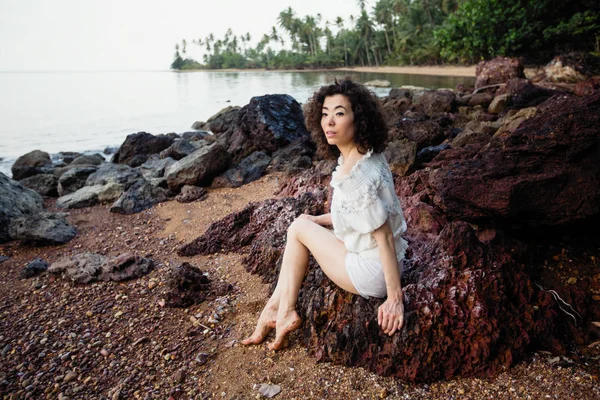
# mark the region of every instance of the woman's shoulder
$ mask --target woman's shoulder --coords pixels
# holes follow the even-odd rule
[[[348,174],[344,175],[340,174],[342,162],[332,175],[331,185],[345,193],[349,193],[354,192],[358,189],[373,186],[378,186],[382,178],[386,177],[389,172],[389,168],[383,154],[369,151],[353,166]]]

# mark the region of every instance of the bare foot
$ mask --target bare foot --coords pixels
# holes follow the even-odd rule
[[[283,317],[278,317],[276,324],[276,337],[274,342],[268,344],[269,350],[279,350],[285,347],[287,347],[288,343],[287,335],[294,330],[298,329],[301,325],[302,321],[301,319],[295,310],[287,312]]]
[[[276,306],[274,307],[267,304],[261,313],[254,332],[250,337],[240,342],[245,345],[256,344],[260,344],[276,326],[277,308]]]

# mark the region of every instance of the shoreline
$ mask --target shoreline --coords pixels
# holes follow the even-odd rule
[[[228,69],[199,69],[177,70],[172,71],[178,73],[189,72],[345,72],[385,73],[400,74],[410,74],[419,75],[469,77],[475,78],[476,65],[471,66],[393,66],[371,67],[355,67],[300,69],[265,69],[267,68],[245,69],[234,68]]]

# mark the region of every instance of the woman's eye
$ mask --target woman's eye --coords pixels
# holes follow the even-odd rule
[[[343,112],[340,112],[336,113],[336,116],[342,116],[345,114]]]
[[[322,117],[326,117],[328,115],[326,113],[322,113]]]

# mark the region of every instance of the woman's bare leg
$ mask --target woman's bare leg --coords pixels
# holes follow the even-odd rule
[[[300,327],[302,321],[297,313],[295,308],[302,282],[308,266],[309,252],[313,254],[317,262],[332,281],[342,288],[353,293],[357,293],[345,270],[345,258],[347,251],[343,243],[334,236],[332,232],[315,223],[305,219],[296,219],[288,230],[286,247],[284,253],[278,286],[280,286],[279,303],[276,325],[276,340],[268,345],[270,349],[277,350],[287,345],[287,337],[290,332]]]
[[[276,340],[268,346],[276,350],[286,346],[288,334],[299,327],[301,323],[300,318],[295,310],[295,307],[302,281],[308,265],[309,250],[329,278],[344,290],[358,294],[347,274],[345,268],[345,258],[347,251],[343,243],[330,231],[315,223],[305,219],[296,219],[288,230],[282,265],[276,288],[262,312],[254,332],[250,337],[242,341],[242,344],[260,344],[274,327],[277,331]]]

